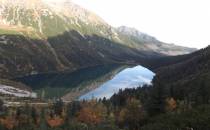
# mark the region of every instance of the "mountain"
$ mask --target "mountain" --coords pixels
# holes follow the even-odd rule
[[[180,91],[180,94],[189,95],[193,95],[199,92],[199,90],[205,89],[205,92],[210,94],[210,89],[209,91],[208,86],[210,83],[210,46],[208,47],[200,50],[194,53],[182,56],[173,57],[169,60],[167,59],[163,62],[160,60],[158,61],[162,63],[161,67],[157,71],[157,75],[156,80],[159,82],[164,83],[167,87],[171,87],[175,90]],[[172,60],[175,62],[171,62]],[[170,61],[170,62],[166,62],[166,61]]]
[[[151,50],[155,52],[163,54],[172,56],[175,55],[181,55],[190,53],[196,51],[196,49],[190,48],[179,46],[172,44],[168,44],[160,41],[156,39],[156,38],[145,33],[143,33],[134,28],[123,26],[117,28],[118,32],[119,32],[124,35],[129,37],[129,39],[139,44],[144,47],[145,50]]]
[[[116,29],[119,31],[119,32],[134,38],[137,40],[141,41],[142,43],[146,42],[145,43],[151,42],[152,43],[159,43],[161,42],[156,39],[156,38],[145,33],[143,33],[134,28],[129,27],[125,26],[121,26]]]
[[[70,1],[66,2],[55,2],[47,0],[0,0],[0,78],[11,78],[29,75],[59,71],[66,71],[64,70],[72,71],[87,67],[105,64],[121,63],[125,64],[143,64],[147,60],[173,54],[185,54],[187,51],[181,47],[177,49],[173,49],[174,46],[170,46],[164,43],[164,47],[157,45],[149,40],[147,45],[133,39],[107,24],[105,21],[93,13],[84,9]],[[156,51],[159,49],[154,49],[154,46],[160,48],[161,51]],[[190,48],[188,52],[193,51]],[[169,46],[166,50],[165,46]]]
[[[0,9],[1,7],[0,15],[1,13],[0,24],[0,69],[1,77],[6,78],[20,76],[53,71],[74,70],[85,67],[117,61],[123,60],[123,57],[132,57],[128,60],[142,56],[133,49],[126,47],[122,44],[115,43],[110,34],[114,34],[114,33],[110,26],[101,19],[92,13],[89,12],[70,2],[66,3],[55,3],[38,0],[31,1],[25,0],[26,1],[18,0],[13,1],[7,0],[1,0]]]
[[[167,57],[163,57],[155,61],[159,66],[153,66],[156,73],[155,77],[152,85],[147,85],[132,89],[127,89],[116,94],[112,96],[110,101],[114,104],[116,108],[120,106],[122,111],[127,108],[127,112],[128,110],[134,111],[134,107],[128,107],[130,103],[132,99],[138,100],[141,104],[143,111],[148,115],[142,121],[142,114],[140,119],[139,118],[136,111],[127,113],[128,117],[133,112],[133,119],[139,119],[142,124],[136,128],[137,123],[131,122],[130,126],[135,126],[136,129],[146,130],[150,130],[189,129],[201,129],[206,130],[210,128],[209,124],[208,126],[210,111],[210,73],[210,46],[193,53],[181,56]],[[129,124],[126,122],[124,125],[125,128],[129,126]],[[125,118],[129,121],[132,119]],[[123,116],[127,115],[123,113]]]

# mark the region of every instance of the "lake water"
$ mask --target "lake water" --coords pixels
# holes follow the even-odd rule
[[[87,100],[94,98],[104,98],[102,97],[110,98],[113,94],[118,92],[120,88],[121,89],[130,88],[135,88],[141,86],[145,84],[151,84],[151,82],[153,78],[155,75],[155,73],[144,67],[139,65],[139,66],[127,68],[123,70],[116,75],[110,80],[101,85],[100,87],[95,89],[80,97],[79,99],[82,100],[84,99]]]
[[[118,91],[120,89],[130,88],[137,87],[144,84],[150,84],[155,74],[151,71],[141,66],[131,67],[127,65],[103,65],[81,69],[73,72],[69,72],[67,71],[59,73],[52,73],[32,75],[16,79],[19,82],[21,82],[31,87],[33,91],[37,93],[39,98],[49,99],[62,97],[65,101],[71,101],[77,99],[92,99],[93,97],[97,98],[101,98],[105,97],[108,98]]]
[[[19,82],[21,82],[31,87],[38,95],[38,97],[51,98],[57,98],[65,96],[65,100],[72,100],[76,98],[78,98],[82,95],[96,88],[105,82],[108,81],[114,76],[126,67],[127,66],[117,65],[100,65],[102,66],[98,66],[81,69],[73,72],[69,72],[67,71],[59,73],[51,73],[41,74],[31,75],[15,79]]]

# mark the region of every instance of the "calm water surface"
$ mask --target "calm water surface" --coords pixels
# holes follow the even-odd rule
[[[155,75],[155,73],[144,67],[139,65],[139,66],[128,68],[125,69],[120,72],[112,79],[106,82],[98,88],[80,97],[80,100],[84,100],[82,99],[88,100],[94,98],[104,98],[102,97],[110,98],[113,94],[118,92],[120,88],[121,89],[130,88],[135,88],[141,86],[145,84],[151,84],[151,82],[153,78]]]

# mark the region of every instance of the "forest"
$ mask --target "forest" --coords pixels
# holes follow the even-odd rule
[[[209,42],[210,24],[210,9],[207,1],[173,0],[169,1],[128,0],[118,1],[104,0],[96,1],[90,0],[0,0],[0,130],[210,130],[210,47]],[[100,89],[112,95],[110,98],[95,99],[93,93],[91,101],[80,98],[102,86],[105,84],[115,91],[105,91],[108,89]],[[126,69],[130,69],[120,78],[116,79],[122,82],[116,85],[106,84]],[[135,66],[141,66],[146,69],[140,69],[142,74],[137,75],[137,69],[130,71]],[[157,39],[166,39],[165,43]],[[147,73],[147,69],[153,73]]]
[[[57,99],[52,102],[47,102],[47,105],[31,105],[30,101],[26,101],[24,105],[18,106],[12,106],[6,107],[3,101],[0,101],[0,130],[109,130],[186,130],[210,130],[210,52],[209,47],[185,56],[172,57],[173,61],[178,61],[174,63],[166,59],[159,60],[158,65],[163,66],[156,69],[156,75],[151,85],[140,86],[136,88],[121,90],[109,99],[104,98],[99,100],[94,99],[87,101],[76,100],[69,103],[64,102],[60,99]]]
[[[87,101],[74,101],[70,103],[65,103],[60,99],[59,99],[52,103],[48,103],[45,107],[36,105],[32,106],[26,103],[24,106],[18,107],[4,107],[2,100],[0,103],[0,130],[70,130],[111,130],[210,130],[210,106],[207,98],[209,94],[203,95],[203,93],[197,93],[196,97],[200,97],[201,100],[191,100],[191,98],[183,97],[181,98],[176,96],[176,92],[170,89],[169,91],[157,85],[145,86],[134,89],[119,90],[119,93],[115,94],[109,99],[103,99]]]
[[[209,47],[198,52],[194,53],[189,57],[184,60],[180,60],[184,56],[174,57],[177,61],[181,61],[174,64],[168,64],[170,61],[166,61],[162,62],[160,59],[159,65],[164,67],[157,69],[157,74],[153,80],[152,85],[145,85],[130,89],[120,90],[109,99],[104,98],[99,100],[94,99],[87,101],[76,100],[69,103],[64,102],[60,99],[57,99],[52,102],[48,102],[48,105],[43,106],[41,105],[32,105],[27,102],[21,106],[12,106],[8,107],[4,106],[4,102],[0,100],[0,130],[109,130],[186,130],[210,130],[210,54]]]

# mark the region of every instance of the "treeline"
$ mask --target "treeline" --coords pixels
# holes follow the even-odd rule
[[[144,116],[143,120],[139,121],[140,123],[135,124],[142,124],[137,127],[131,124],[128,124],[128,120],[124,123],[124,128],[128,126],[132,129],[145,130],[209,130],[210,128],[210,88],[210,47],[206,48],[192,54],[181,56],[174,57],[170,60],[166,59],[158,62],[164,66],[158,69],[155,77],[153,80],[153,86],[145,86],[135,89],[128,89],[124,91],[120,91],[119,93],[114,95],[111,99],[111,102],[121,107],[121,112],[128,105],[127,101],[131,99],[138,100],[141,104],[141,110],[143,110]],[[135,117],[138,117],[137,113]]]
[[[153,85],[147,85],[134,89],[119,90],[119,93],[113,95],[109,100],[105,99],[86,101],[74,101],[68,104],[63,103],[61,99],[53,103],[49,103],[48,107],[29,106],[27,103],[24,107],[12,108],[6,108],[3,106],[3,102],[0,101],[0,130],[210,130],[210,53],[210,47],[192,54],[192,57],[179,63],[168,66],[164,66],[163,68],[159,69],[157,74],[153,81]]]
[[[110,100],[103,99],[87,101],[74,101],[66,105],[61,99],[53,103],[49,103],[48,107],[29,106],[27,103],[25,106],[14,108],[5,108],[2,101],[0,101],[0,130],[70,130],[119,130],[187,130],[210,130],[210,106],[207,102],[206,104],[194,102],[182,100],[172,94],[174,94],[174,92],[166,90],[161,83],[150,86],[145,86],[134,89],[119,90],[119,93],[113,95]]]
[[[174,92],[166,87],[162,87],[160,83],[159,85],[147,86],[142,87],[135,89],[126,89],[125,91],[121,91],[113,96],[109,101],[116,105],[120,114],[119,117],[123,117],[120,124],[120,128],[127,128],[127,127],[131,130],[177,130],[210,130],[210,106],[209,102],[207,103],[199,101],[195,101],[187,100],[187,96],[181,99],[175,96],[176,92]],[[135,101],[138,107],[129,107],[131,102]],[[204,96],[198,93],[195,95]]]
[[[176,91],[170,88],[170,89],[160,82],[156,82],[151,86],[145,86],[134,89],[119,90],[119,93],[113,95],[110,100],[103,99],[87,101],[74,101],[66,105],[61,99],[53,103],[49,103],[48,107],[30,106],[26,103],[25,106],[14,108],[7,108],[3,106],[3,102],[0,100],[0,130],[70,130],[68,129],[75,130],[121,130],[119,129],[128,130],[210,130],[210,107],[209,102],[186,100],[188,98],[176,96]],[[202,92],[199,96],[203,96]]]
[[[3,101],[0,102],[0,130],[88,130],[108,130],[106,129],[113,130],[118,130],[119,128],[115,123],[115,116],[110,105],[109,107],[105,99],[98,101],[94,100],[90,101],[75,101],[71,103],[67,104],[62,101],[63,100],[58,100],[53,103],[49,103],[49,107],[31,106],[26,103],[25,106],[17,107],[16,108],[12,107],[8,108],[3,106]]]

